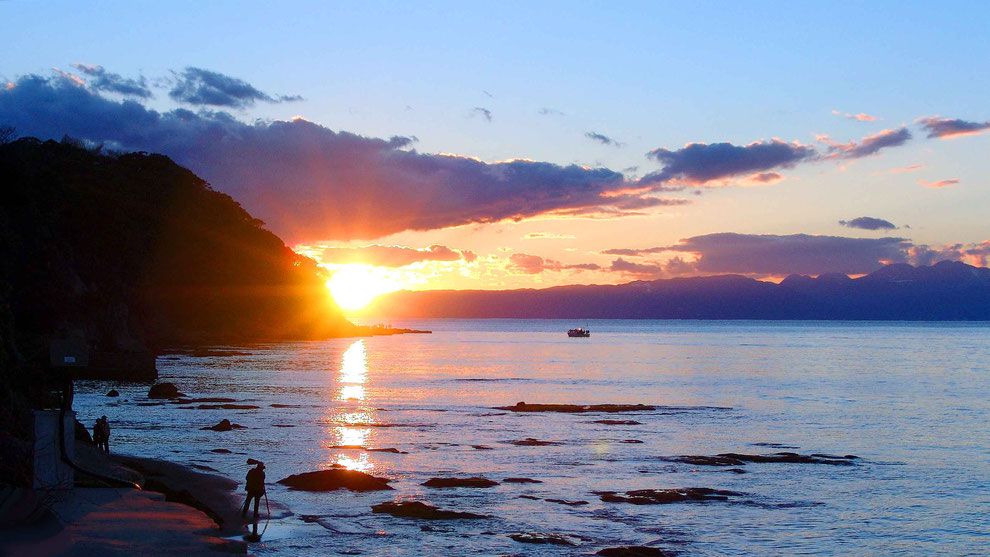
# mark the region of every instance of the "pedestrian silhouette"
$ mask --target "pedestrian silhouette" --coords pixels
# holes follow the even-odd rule
[[[242,517],[246,517],[249,504],[253,497],[254,501],[254,518],[257,519],[259,515],[258,510],[260,502],[260,497],[265,494],[265,466],[263,462],[249,459],[248,464],[256,464],[255,468],[250,469],[246,476],[246,486],[247,496],[242,509]]]
[[[110,429],[107,417],[105,415],[98,419],[97,419],[93,427],[93,440],[98,449],[102,449],[109,455],[109,443]]]

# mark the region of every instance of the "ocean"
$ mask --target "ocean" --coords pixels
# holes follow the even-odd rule
[[[229,347],[201,353],[164,355],[157,360],[161,381],[173,382],[190,397],[228,397],[254,409],[195,409],[173,404],[145,405],[148,386],[80,381],[74,406],[87,426],[103,413],[110,418],[112,451],[194,465],[244,482],[248,457],[265,461],[274,516],[251,551],[259,555],[589,555],[609,546],[644,545],[686,555],[987,555],[990,539],[990,323],[841,322],[462,320],[395,321],[394,326],[430,330],[434,333]],[[313,493],[289,490],[274,482],[291,474],[329,468],[335,464],[389,478],[394,491]],[[601,493],[692,487],[732,491],[724,499],[645,505],[603,499]],[[493,408],[519,403],[638,403],[658,406],[655,411],[620,414],[516,413]],[[750,462],[719,467],[673,460],[673,456],[731,454],[768,455],[780,452],[857,456],[841,462]],[[371,505],[394,500],[422,501],[440,508],[489,515],[481,520],[424,521],[371,513]],[[501,483],[495,487],[434,489],[420,485],[429,478],[482,476]],[[522,543],[509,536],[520,533],[555,534],[569,546]],[[225,418],[247,428],[226,432],[200,430]],[[591,338],[568,338],[567,328],[590,327]],[[542,483],[503,483],[508,477],[527,477]],[[396,453],[342,447],[395,448]],[[121,391],[118,399],[104,396],[111,387]],[[531,438],[551,444],[513,444]]]

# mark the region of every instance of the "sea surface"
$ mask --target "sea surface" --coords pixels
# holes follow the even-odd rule
[[[145,405],[148,386],[88,381],[77,385],[75,408],[87,426],[103,413],[111,419],[113,451],[201,466],[243,482],[249,456],[266,462],[273,519],[258,523],[265,535],[250,550],[259,555],[589,555],[612,545],[647,545],[684,555],[985,555],[990,554],[990,323],[786,322],[597,320],[579,323],[553,320],[406,320],[392,325],[430,330],[434,333],[215,348],[211,353],[163,355],[158,361],[161,381],[173,382],[190,397],[230,397],[257,410],[184,409],[174,404]],[[335,464],[389,478],[395,491],[314,493],[290,490],[272,482],[292,474],[328,468]],[[699,466],[666,460],[677,455],[772,454],[780,451],[858,456],[850,466],[809,463],[750,463],[740,466]],[[603,502],[596,491],[706,487],[739,492],[727,500],[649,505]],[[629,414],[523,414],[492,409],[517,403],[638,403],[658,405],[657,411]],[[424,521],[371,513],[371,505],[392,500],[424,501],[440,508],[490,515],[482,520]],[[485,489],[433,489],[420,485],[430,477],[529,477],[543,483],[504,484]],[[534,532],[560,535],[574,546],[536,545],[514,541],[509,534]],[[226,432],[200,430],[225,418],[247,428]],[[591,338],[567,338],[566,329],[589,326]],[[527,438],[555,443],[541,447],[511,444]],[[633,426],[595,423],[604,419],[633,420]],[[401,453],[375,452],[339,446],[398,449]],[[112,386],[122,392],[118,400],[104,396]]]

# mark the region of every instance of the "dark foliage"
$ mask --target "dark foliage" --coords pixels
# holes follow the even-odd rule
[[[236,342],[321,338],[354,334],[356,328],[342,317],[325,289],[325,278],[313,261],[295,253],[229,196],[212,190],[207,183],[164,156],[144,153],[106,154],[67,138],[60,142],[24,138],[0,143],[0,375],[0,428],[27,439],[23,406],[43,404],[49,345],[53,339],[65,339],[88,350],[90,368],[112,369],[120,379],[134,379],[139,370],[154,374],[154,356],[160,346],[179,343]]]

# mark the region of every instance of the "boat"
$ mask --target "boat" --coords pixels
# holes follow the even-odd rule
[[[586,328],[579,328],[574,329],[570,329],[567,333],[568,337],[590,337],[590,330]]]

